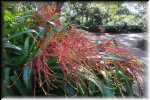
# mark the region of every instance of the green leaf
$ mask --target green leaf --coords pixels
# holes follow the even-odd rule
[[[86,71],[85,73],[79,72],[78,73],[80,76],[90,81],[96,85],[102,94],[104,96],[105,96],[104,91],[104,87],[103,89],[104,85],[101,81],[101,80],[98,79],[97,76],[96,76],[88,70],[86,69],[83,70]]]
[[[113,55],[110,54],[108,55],[103,56],[104,59],[111,59],[115,61],[117,61],[128,60],[122,57],[120,57]]]
[[[69,96],[75,96],[76,94],[76,90],[75,92],[74,88],[67,84],[67,85],[64,86],[64,90],[68,97]]]
[[[11,36],[7,39],[10,39],[20,36],[24,34],[29,34],[27,35],[32,36],[32,33],[36,33],[38,35],[40,34],[36,31],[32,29],[28,29],[30,30],[27,30],[23,32],[17,33],[12,36]]]
[[[31,70],[29,66],[25,66],[23,69],[23,79],[27,87],[29,87],[30,81],[31,83],[30,78]]]
[[[31,37],[27,37],[24,44],[24,50],[26,54],[28,53],[29,45],[29,38]]]
[[[4,80],[3,81],[5,85],[9,85],[9,78],[10,68],[6,67],[4,69],[3,67],[4,75]]]
[[[124,72],[118,69],[116,69],[116,74],[118,78],[122,79],[123,82],[124,80],[124,86],[122,86],[126,89],[126,93],[129,95],[127,96],[133,96],[133,92],[131,82],[131,80],[129,80],[128,76],[127,76],[123,73]]]
[[[21,51],[21,48],[15,45],[10,43],[10,41],[8,41],[5,37],[3,40],[3,47],[5,48],[12,49],[17,51]]]
[[[83,87],[83,86],[80,85],[82,84],[78,84],[79,92],[80,95],[84,96],[85,94]]]
[[[97,88],[96,88],[95,84],[94,84],[90,81],[89,80],[88,85],[89,94],[92,96],[97,92]]]
[[[110,97],[114,97],[114,92],[112,88],[113,87],[109,85],[109,87],[104,86],[106,87],[104,87],[104,92],[105,96]]]
[[[6,67],[4,69],[3,67],[3,72],[4,76],[3,79],[4,77],[2,84],[2,97],[9,96],[14,96],[14,93],[12,89],[7,87],[9,84],[10,86],[10,74],[9,74],[11,70],[10,68]]]
[[[43,38],[44,34],[44,28],[42,27],[38,27],[38,36],[41,38]]]
[[[6,10],[4,12],[4,21],[12,21],[16,18],[15,17],[10,11]]]
[[[26,96],[27,94],[27,90],[24,85],[21,81],[22,80],[17,80],[17,78],[18,77],[14,76],[9,77],[12,79],[10,80],[14,82],[15,81],[16,81],[15,85],[16,87],[23,96]]]
[[[20,16],[17,18],[17,22],[19,20],[20,21],[30,17],[32,17],[32,15],[23,15],[25,16]]]
[[[11,88],[6,88],[8,87],[4,86],[2,88],[2,97],[6,97],[7,95],[7,97],[12,96],[16,96],[14,92]]]

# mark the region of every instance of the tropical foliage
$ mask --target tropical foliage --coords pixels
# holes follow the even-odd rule
[[[12,4],[4,2],[3,7],[3,15],[4,20],[3,33],[3,41],[2,39],[3,46],[2,50],[3,55],[2,62],[2,81],[2,95],[5,96],[75,96],[88,96],[111,97],[142,97],[144,94],[144,70],[145,66],[143,62],[137,58],[134,54],[126,49],[122,48],[113,38],[103,41],[102,39],[100,44],[90,41],[86,36],[86,31],[79,29],[75,26],[70,23],[66,24],[60,21],[61,15],[60,9],[62,4],[56,3],[44,4],[36,6],[32,6],[36,3],[27,4],[29,3],[17,3],[13,2]]]

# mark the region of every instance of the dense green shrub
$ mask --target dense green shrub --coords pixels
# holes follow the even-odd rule
[[[125,7],[121,5],[124,3],[120,2],[114,2],[113,4],[109,3],[108,4],[104,2],[98,3],[93,3],[95,2],[89,3],[82,2],[78,3],[74,3],[74,5],[68,4],[71,5],[70,9],[68,8],[65,9],[69,9],[69,11],[73,10],[75,14],[75,15],[72,20],[69,21],[73,23],[77,21],[79,22],[78,24],[82,27],[89,30],[95,32],[95,28],[100,25],[102,26],[106,26],[107,33],[108,32],[118,32],[116,33],[123,32],[129,32],[127,31],[136,32],[142,32],[146,31],[145,26],[146,22],[145,21],[144,15],[145,17],[145,8],[144,10],[142,14],[142,16],[140,13],[136,14],[132,12],[128,9]],[[69,12],[66,12],[68,15],[67,19],[71,19],[72,17],[73,16],[69,15]],[[97,33],[99,34],[98,31]]]
[[[132,25],[128,26],[128,31],[133,32],[144,32],[145,30],[143,26],[139,25],[135,26],[137,25]]]
[[[132,25],[128,26],[124,27],[126,26],[105,26],[104,25],[105,29],[106,32],[115,33],[123,33],[126,32],[124,33],[133,32],[138,32],[136,33],[141,32],[145,32],[146,31],[143,26],[139,26],[138,24],[138,26],[134,25]]]

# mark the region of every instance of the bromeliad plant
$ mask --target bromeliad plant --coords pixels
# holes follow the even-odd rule
[[[45,5],[38,10],[39,11],[34,12],[31,22],[35,23],[35,27],[31,27],[35,29],[29,31],[31,38],[27,37],[25,41],[24,47],[27,53],[24,56],[24,60],[17,65],[23,67],[18,71],[24,74],[20,77],[16,79],[14,78],[10,81],[14,81],[13,85],[17,86],[15,83],[18,83],[19,80],[23,79],[28,89],[27,95],[43,95],[43,92],[45,95],[66,96],[89,96],[112,97],[116,97],[120,96],[122,97],[131,96],[131,97],[135,96],[140,97],[144,95],[144,79],[143,72],[145,65],[141,63],[141,61],[131,53],[129,51],[122,48],[114,40],[110,40],[103,42],[101,39],[101,44],[97,45],[96,43],[92,42],[86,37],[86,33],[75,27],[71,25],[69,29],[64,31],[59,20],[60,13],[57,4],[51,5]],[[4,71],[6,76],[4,80],[9,80],[6,73],[10,71],[10,69]],[[20,83],[20,87],[16,87],[21,91],[21,93],[25,95],[21,90],[21,81]],[[9,40],[11,40],[17,36],[21,35],[15,35]],[[34,44],[30,47],[29,43],[33,43]],[[4,63],[4,68],[6,65]],[[33,91],[33,93],[30,92]]]

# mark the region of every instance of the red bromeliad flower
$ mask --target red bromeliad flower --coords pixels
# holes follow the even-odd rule
[[[47,60],[46,56],[43,55],[39,56],[37,58],[33,59],[32,64],[32,65],[36,72],[36,75],[37,73],[39,77],[39,74],[43,74],[46,79],[50,79],[48,78],[52,76],[52,75],[49,70],[49,68],[47,64]]]
[[[98,54],[98,52],[95,44],[91,43],[88,39],[84,37],[84,35],[77,32],[72,29],[72,31],[71,29],[67,35],[64,33],[57,35],[56,35],[51,39],[49,47],[48,46],[47,51],[51,54],[49,55],[57,58],[62,70],[63,71],[65,76],[70,73],[75,74],[79,66],[83,64],[86,65],[82,62],[89,61],[98,61],[98,59],[97,58],[89,58],[94,56],[96,57]]]
[[[99,71],[107,66],[113,67],[112,66],[111,64],[115,64],[115,66],[123,70],[127,75],[131,76],[136,79],[137,79],[140,84],[140,87],[143,88],[142,75],[142,65],[138,62],[136,57],[135,57],[127,50],[119,47],[112,41],[106,41],[99,45],[98,46],[92,42],[87,38],[86,37],[84,32],[74,27],[73,27],[66,33],[61,33],[53,34],[50,39],[47,40],[45,36],[44,40],[46,41],[40,43],[40,49],[41,51],[39,55],[32,61],[32,65],[38,78],[40,78],[41,74],[44,75],[45,80],[50,80],[54,78],[53,73],[47,63],[48,59],[52,57],[57,58],[58,62],[63,73],[65,78],[69,75],[72,75],[76,79],[78,75],[77,76],[77,71],[79,71],[80,66],[82,66],[90,71],[96,70],[98,73]],[[48,6],[43,7],[36,13],[40,18],[40,20],[36,20],[39,26],[44,25],[47,21],[51,20],[53,16],[57,16],[58,14],[56,5]],[[126,61],[111,61],[106,59],[106,63],[103,58],[101,57],[104,55],[99,53],[103,52],[108,55],[110,54],[119,57],[126,58]],[[56,27],[60,27],[61,25],[59,20],[55,20],[54,22],[56,25]],[[105,63],[101,65],[100,61],[104,61]]]
[[[36,25],[40,26],[44,26],[46,22],[51,21],[55,22],[57,28],[59,28],[61,24],[60,23],[60,22],[58,18],[53,18],[58,16],[61,14],[59,12],[56,4],[52,4],[54,5],[46,5],[42,6],[39,10],[38,8],[38,11],[33,14],[33,19],[35,20],[36,24]]]
[[[47,60],[51,57],[57,58],[59,64],[61,69],[64,74],[64,77],[67,77],[67,75],[72,75],[72,76],[77,78],[77,72],[79,68],[79,66],[84,66],[86,69],[91,70],[95,70],[99,72],[102,69],[107,66],[113,66],[109,64],[115,64],[115,66],[122,69],[125,73],[125,74],[130,76],[138,80],[140,82],[138,83],[144,84],[140,81],[142,80],[141,75],[142,77],[142,65],[138,63],[137,58],[133,56],[132,55],[128,50],[118,47],[111,41],[105,42],[101,44],[98,46],[92,42],[89,41],[84,35],[81,31],[73,27],[67,32],[69,33],[62,33],[54,34],[52,35],[46,48],[43,48],[40,55],[35,59],[33,61],[33,65],[35,69],[38,74],[43,73],[46,79],[47,79],[51,78],[52,74],[52,73],[48,65],[47,64]],[[103,61],[102,54],[99,53],[98,48],[99,48],[101,52],[105,52],[107,54],[112,54],[117,56],[120,57],[126,58],[126,61],[117,61],[107,62],[107,59],[105,65],[104,65],[98,62]],[[143,88],[143,85],[141,85],[141,88]]]
[[[79,66],[82,65],[89,68],[89,70],[95,69],[96,68],[96,64],[99,62],[99,58],[97,58],[99,55],[96,45],[91,42],[86,38],[85,38],[84,34],[81,33],[75,29],[71,29],[68,34],[64,33],[61,33],[53,35],[48,45],[44,50],[43,48],[41,55],[37,57],[37,58],[33,60],[33,65],[36,70],[37,73],[44,73],[46,79],[48,79],[48,76],[52,74],[49,71],[48,73],[49,68],[46,62],[48,58],[53,57],[57,58],[61,68],[63,72],[65,77],[69,74],[76,76],[76,71],[77,71]],[[92,68],[93,67],[95,68]]]

